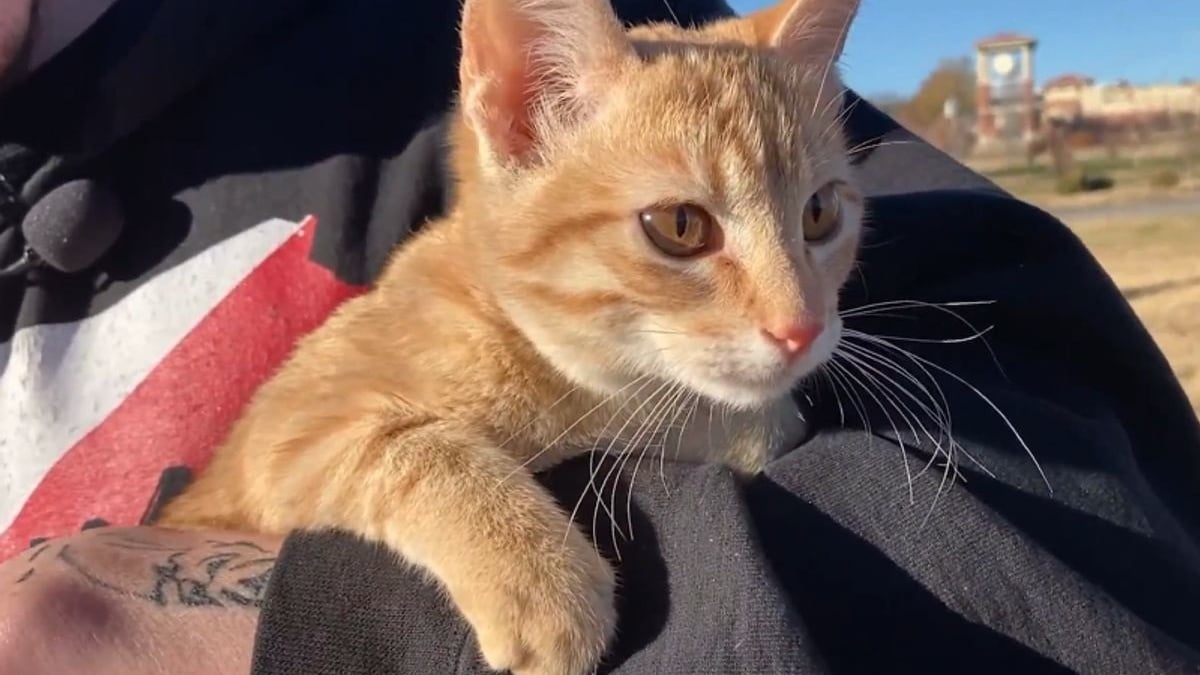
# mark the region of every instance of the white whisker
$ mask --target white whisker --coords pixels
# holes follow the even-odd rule
[[[639,377],[616,393],[618,394],[635,383],[641,381],[642,383],[628,398],[621,402],[617,409],[612,413],[602,429],[598,432],[596,441],[589,452],[589,482],[578,498],[569,518],[569,528],[575,520],[589,489],[595,490],[595,475],[597,471],[597,466],[594,461],[595,451],[599,441],[620,412],[631,402],[637,399],[638,395],[648,386],[655,381],[648,374]],[[569,529],[564,535],[564,544],[571,533]],[[596,541],[594,527],[592,540],[594,545]],[[601,496],[597,494],[598,500],[602,501]]]
[[[641,376],[626,385],[616,392],[606,397],[578,418],[550,442],[546,444],[541,450],[531,456],[503,478],[498,484],[502,484],[519,471],[526,468],[553,447],[593,413],[605,405],[622,392],[648,376]],[[510,436],[509,441],[516,435]]]
[[[661,393],[674,385],[668,381],[664,381],[633,412],[622,426],[614,435],[600,457],[600,462],[609,456],[615,444],[620,440],[624,431],[635,419],[639,420],[638,433],[644,427],[648,418],[639,418],[639,414],[645,407],[653,402],[657,405]],[[604,500],[604,490],[615,469],[619,464],[619,459],[609,471],[597,489],[594,482],[596,471],[589,472],[589,486],[595,488],[597,503],[593,510],[592,525],[593,538],[595,536],[599,508],[604,508],[614,528],[618,527],[616,523],[617,519],[615,513]],[[627,452],[628,445],[622,452]],[[617,551],[618,559],[621,557]],[[614,537],[614,547],[616,542]]]
[[[659,420],[649,438],[654,439],[658,434],[667,418],[668,411],[672,416],[672,424],[681,409],[678,405],[679,400],[688,393],[686,387],[682,386],[677,387],[674,394],[670,399],[667,405],[659,415]],[[641,463],[647,453],[652,446],[648,443],[639,454],[638,460],[636,461],[628,483],[629,487],[627,491],[627,522],[629,529],[629,540],[633,540],[632,509],[632,497],[636,481],[636,477]],[[665,447],[663,443],[659,442],[660,447]],[[670,425],[665,432],[669,434]]]
[[[934,369],[950,377],[971,391],[995,413],[1018,442],[1033,463],[1049,492],[1053,495],[1053,489],[1043,468],[1033,452],[1023,437],[1009,418],[990,397],[985,394],[977,387],[955,373],[931,361],[911,352],[888,341],[868,334],[848,330],[845,335],[849,338],[856,338],[868,341],[896,351],[915,361]]]
[[[602,495],[608,482],[612,480],[611,496],[612,500],[608,512],[610,516],[610,534],[615,551],[618,547],[616,537],[619,532],[626,541],[632,540],[632,530],[628,534],[621,532],[615,519],[617,493],[620,483],[620,475],[633,454],[637,453],[652,425],[657,429],[659,425],[656,420],[661,421],[661,412],[669,405],[672,397],[681,386],[672,382],[669,387],[658,399],[647,414],[640,421],[636,433],[622,447],[600,486],[599,491]],[[597,512],[594,508],[593,519],[593,528],[595,528]],[[631,483],[628,488],[631,496],[633,487]],[[631,522],[631,514],[627,514],[627,515]]]
[[[559,405],[579,389],[579,386],[574,386],[569,389],[545,409],[538,412],[530,420],[513,432],[503,441],[498,445],[502,448],[506,447],[508,443],[526,430],[536,422]]]
[[[950,462],[948,461],[941,480],[936,491],[930,507],[918,528],[918,532],[924,529],[935,510],[938,502],[946,487],[950,474]]]
[[[715,409],[715,404],[711,401],[707,402],[709,413],[708,412],[707,433],[707,439],[709,456],[712,456],[714,450],[713,446],[712,431],[713,418]]]
[[[677,434],[677,440],[674,458],[678,458],[685,432],[698,407],[700,400],[700,395],[694,392],[688,401],[684,406],[688,408],[688,412],[685,416]],[[665,444],[660,455],[660,480],[665,494],[669,497],[670,493],[665,476],[665,465],[666,449]]]
[[[671,6],[669,0],[663,0],[663,3],[668,11],[673,20],[677,25],[681,25],[679,18],[674,10]]]
[[[843,347],[859,350],[865,356],[913,381],[932,402],[934,409],[941,412],[936,416],[944,420],[941,426],[950,446],[951,453],[960,452],[984,473],[994,478],[995,474],[972,455],[959,443],[954,439],[952,417],[949,402],[941,386],[932,373],[921,361],[914,359],[912,354],[906,350],[900,349],[873,335],[866,334],[859,331],[850,330],[845,333],[848,340],[842,342]],[[882,346],[896,350],[898,354],[914,365],[928,380],[937,394],[937,399],[933,398],[931,390],[927,388],[911,373],[897,363],[880,352],[873,352],[868,346]],[[918,474],[919,478],[933,463],[935,457],[931,457],[929,462]],[[861,339],[867,344],[857,345],[849,340]]]
[[[828,79],[829,74],[834,67],[836,59],[832,57],[826,62],[816,97],[814,100],[813,111],[811,116],[815,117],[817,106],[821,100],[824,88]],[[844,44],[851,23],[854,16],[854,12],[848,12],[838,35],[839,44]]]
[[[908,398],[927,416],[937,423],[940,431],[945,434],[946,425],[940,411],[932,408],[902,386],[892,377],[852,351],[839,350],[838,355],[859,367],[865,378],[878,387],[879,393],[889,400],[899,416],[906,422],[913,434],[915,442],[919,442],[922,434],[934,444],[934,451],[929,463],[931,464],[939,453],[944,455],[948,462],[953,463],[953,445],[948,449],[943,445],[941,436],[935,437],[921,420],[921,418],[903,399]],[[930,465],[928,464],[912,478],[918,479]],[[855,347],[848,343],[844,343],[842,347]],[[920,427],[919,434],[916,427]]]
[[[839,370],[848,380],[857,384],[869,397],[873,399],[892,427],[896,439],[898,443],[908,482],[911,503],[915,500],[912,483],[912,477],[903,437],[894,419],[880,398],[868,387],[850,370],[835,360],[828,361],[831,367]]]
[[[914,375],[884,355],[872,351],[865,346],[848,341],[844,341],[839,345],[838,350],[848,350],[863,359],[898,374],[918,389],[916,390],[928,398],[929,404],[927,405],[890,376],[872,367],[874,371],[921,408],[924,413],[940,424],[946,433],[950,434],[951,418],[944,395],[935,379],[927,373],[934,387],[939,392],[939,398],[935,398],[929,388]]]
[[[942,344],[946,345],[963,344],[979,339],[985,336],[993,330],[994,326],[989,326],[981,330],[968,336],[958,338],[940,339],[934,339],[916,338],[883,334],[873,334],[878,338],[902,342],[932,344]]]
[[[871,151],[884,147],[895,145],[919,145],[919,141],[909,140],[879,141],[878,139],[871,139],[861,143],[846,151],[846,156],[851,157],[862,152]]]
[[[946,314],[968,328],[973,333],[959,342],[969,342],[978,338],[987,350],[993,363],[1001,374],[1007,379],[1007,375],[996,354],[985,337],[995,326],[990,326],[981,330],[975,324],[952,308],[984,306],[996,304],[994,300],[959,301],[936,303],[914,300],[892,300],[864,306],[839,314],[844,319],[862,316],[884,316],[872,313],[879,310],[920,308],[932,310]],[[900,338],[908,342],[924,342],[924,339],[910,338]],[[898,339],[894,337],[874,335],[885,339]],[[952,340],[945,344],[955,344]]]
[[[834,394],[835,403],[837,406],[839,417],[839,427],[846,427],[846,421],[845,410],[842,403],[836,380],[834,378],[834,374],[828,366],[828,364],[823,364],[819,372],[825,376],[830,385],[831,392]]]
[[[894,300],[882,301],[840,311],[839,315],[846,318],[870,313],[868,310],[899,308],[937,308],[970,307],[992,305],[996,302],[991,300],[969,301],[956,301],[941,303],[932,303],[921,301],[904,299],[902,300]]]

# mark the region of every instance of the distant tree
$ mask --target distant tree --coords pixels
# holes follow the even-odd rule
[[[882,93],[866,97],[872,104],[884,112],[896,118],[908,103],[908,99],[894,93]]]
[[[1184,170],[1191,178],[1200,179],[1200,118],[1192,116],[1189,121],[1181,150],[1183,160]]]
[[[970,59],[964,58],[943,60],[925,79],[916,93],[904,107],[903,116],[914,127],[927,127],[942,119],[945,103],[949,99],[955,99],[960,116],[970,117],[975,112],[975,70]]]
[[[1065,181],[1076,169],[1076,164],[1073,152],[1067,137],[1067,133],[1056,126],[1050,126],[1047,130],[1047,142],[1053,169],[1057,178],[1061,181]]]

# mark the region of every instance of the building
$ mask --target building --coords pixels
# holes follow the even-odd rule
[[[1169,123],[1176,120],[1195,120],[1200,118],[1200,83],[1190,82],[1137,86],[1124,82],[1101,84],[1084,75],[1068,74],[1048,80],[1042,88],[1042,115],[1047,120],[1060,123],[1075,124],[1082,122],[1100,123],[1106,126],[1119,126],[1133,124]]]
[[[1186,81],[1178,83],[1136,86],[1126,82],[1099,83],[1084,74],[1070,73],[1047,80],[1040,92],[1035,89],[1035,50],[1038,44],[1036,38],[1016,33],[1001,33],[976,42],[976,116],[974,127],[977,150],[983,151],[1021,147],[1040,135],[1044,124],[1115,127],[1133,124],[1165,126],[1182,122],[1189,124],[1200,124],[1200,82]]]

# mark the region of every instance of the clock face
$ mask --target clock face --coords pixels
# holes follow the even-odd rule
[[[1015,61],[1012,55],[1008,53],[1001,53],[992,58],[992,65],[996,73],[1002,76],[1007,76],[1011,75],[1015,67]]]

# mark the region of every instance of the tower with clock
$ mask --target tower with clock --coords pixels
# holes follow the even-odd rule
[[[1030,141],[1037,134],[1037,102],[1034,85],[1034,53],[1037,43],[1035,38],[1013,33],[1002,33],[976,43],[976,106],[977,112],[976,133],[980,149],[998,144],[1007,145]]]

